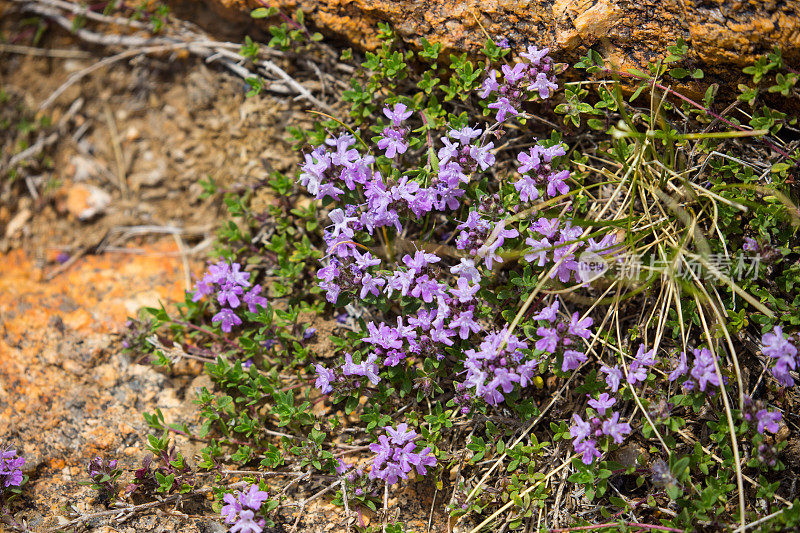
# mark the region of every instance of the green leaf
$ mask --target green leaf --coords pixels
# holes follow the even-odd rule
[[[278,13],[278,9],[276,7],[272,7],[266,8],[263,7],[255,9],[251,12],[250,16],[255,19],[259,19],[272,17]]]

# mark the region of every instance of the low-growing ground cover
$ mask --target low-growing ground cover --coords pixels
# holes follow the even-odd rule
[[[537,45],[512,48],[500,38],[488,40],[480,59],[445,54],[428,42],[416,53],[396,42],[389,27],[381,27],[382,48],[366,56],[343,97],[350,113],[322,113],[312,129],[289,129],[305,161],[292,173],[276,173],[252,192],[226,194],[231,220],[220,229],[216,254],[176,314],[150,307],[131,327],[124,346],[165,368],[185,356],[202,359],[214,386],[198,393],[202,427],[172,426],[159,411],[146,414],[150,455],[134,473],[122,472],[111,457],[98,459],[89,474],[104,499],[118,493],[144,500],[208,490],[215,495],[214,510],[231,531],[302,530],[306,504],[327,497],[341,508],[334,531],[413,531],[397,499],[405,487],[415,490],[429,517],[421,529],[463,531],[662,531],[793,530],[800,519],[795,482],[800,464],[794,383],[800,322],[797,165],[796,74],[776,50],[745,70],[751,81],[737,90],[712,86],[691,97],[704,74],[683,64],[688,45],[680,41],[646,71],[619,71],[591,50],[575,65],[558,65]],[[315,38],[297,17],[273,28],[271,46],[313,54]],[[170,442],[176,433],[206,442],[199,458],[184,457]],[[300,503],[286,501],[286,490],[302,483],[315,491]],[[263,51],[250,40],[241,55],[254,61]],[[583,81],[563,82],[567,68],[581,73]],[[262,81],[251,79],[253,97],[263,90]]]

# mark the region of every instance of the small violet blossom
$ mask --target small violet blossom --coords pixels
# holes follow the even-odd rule
[[[236,533],[262,533],[266,523],[265,519],[257,515],[263,504],[269,497],[268,493],[261,490],[257,484],[251,484],[248,489],[241,492],[237,491],[233,494],[227,493],[223,498],[224,505],[221,509],[221,516],[226,524],[230,525],[230,531]]]

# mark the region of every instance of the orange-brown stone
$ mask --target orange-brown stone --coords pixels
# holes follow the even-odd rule
[[[406,42],[419,45],[422,37],[456,51],[477,51],[485,40],[484,30],[494,38],[505,37],[517,48],[530,44],[549,46],[558,59],[571,59],[584,47],[593,47],[601,52],[620,58],[624,63],[639,64],[665,55],[667,46],[682,38],[691,41],[694,57],[700,67],[742,67],[778,45],[790,60],[800,58],[800,0],[758,2],[737,0],[515,0],[277,0],[269,3],[290,12],[300,7],[319,28],[342,37],[359,47],[374,48],[377,44],[377,23],[388,22]],[[205,0],[222,15],[233,17],[266,4],[258,0]]]

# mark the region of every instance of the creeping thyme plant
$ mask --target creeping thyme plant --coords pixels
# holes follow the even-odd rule
[[[698,84],[704,73],[686,66],[687,45],[681,41],[647,71],[618,71],[590,50],[572,70],[553,61],[546,48],[487,42],[479,62],[464,55],[441,56],[441,47],[423,40],[419,52],[406,50],[383,25],[379,50],[368,54],[343,99],[350,109],[338,116],[319,113],[312,129],[290,129],[303,158],[295,178],[276,173],[267,183],[224,197],[233,217],[220,231],[219,252],[175,316],[156,308],[131,326],[126,346],[151,352],[153,362],[166,367],[183,357],[202,360],[215,387],[199,390],[200,428],[170,425],[160,412],[146,415],[153,457],[137,471],[128,493],[191,493],[211,479],[218,516],[233,531],[261,533],[276,523],[302,530],[306,505],[323,495],[341,507],[341,528],[356,531],[577,531],[790,530],[800,524],[800,504],[796,498],[796,419],[800,272],[796,175],[796,119],[774,109],[797,95],[797,75],[775,51],[746,72],[754,80],[723,113],[713,85],[698,102],[679,91],[688,79]],[[185,459],[169,442],[178,433],[207,443],[196,463]],[[401,512],[400,493],[409,486],[426,507],[417,518]],[[115,464],[98,461],[91,475],[99,489],[115,481]],[[257,213],[249,200],[259,192],[269,197],[266,210]]]

